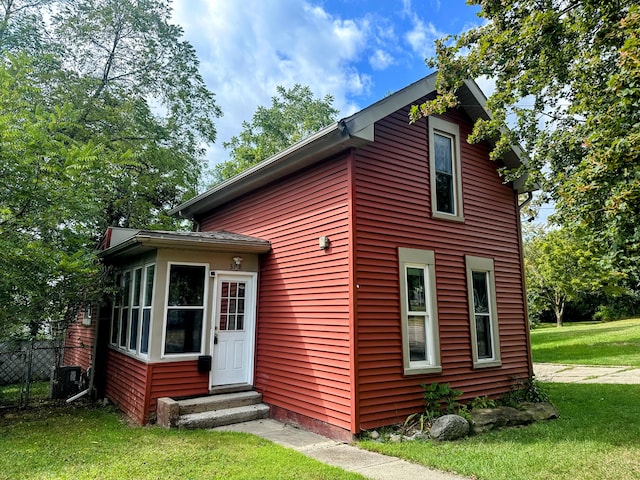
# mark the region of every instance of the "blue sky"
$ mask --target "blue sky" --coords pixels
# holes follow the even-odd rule
[[[218,141],[209,149],[208,160],[212,164],[229,158],[221,143],[240,132],[242,120],[250,120],[258,105],[269,105],[278,85],[290,87],[297,83],[309,86],[316,96],[332,95],[341,117],[349,115],[430,73],[423,60],[433,54],[433,40],[448,34],[458,34],[480,24],[482,20],[477,16],[478,8],[466,5],[462,0],[178,0],[174,0],[174,22],[182,26],[186,38],[195,48],[201,63],[201,71],[209,88],[214,92],[225,116],[217,121]]]

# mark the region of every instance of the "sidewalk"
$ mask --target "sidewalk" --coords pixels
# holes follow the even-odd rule
[[[600,366],[571,365],[540,363],[536,363],[534,366],[534,372],[537,380],[545,382],[570,383],[589,383],[612,384],[640,384],[640,368],[635,367],[615,366],[608,367]]]
[[[321,462],[338,467],[348,471],[358,473],[368,478],[376,480],[403,480],[410,479],[433,480],[469,480],[464,477],[442,472],[425,467],[392,457],[360,449],[356,447],[332,440],[322,436],[270,419],[266,419],[215,428],[214,430],[243,432],[252,434],[262,437],[285,447],[293,449]]]

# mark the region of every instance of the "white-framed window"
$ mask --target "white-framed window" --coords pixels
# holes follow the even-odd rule
[[[153,293],[155,265],[151,264],[143,267],[136,267],[118,272],[115,277],[116,292],[113,303],[111,324],[110,343],[114,346],[135,355],[147,356],[149,348],[151,313],[151,302]]]
[[[92,304],[85,304],[83,309],[82,312],[82,325],[85,326],[90,326],[92,322]]]
[[[166,305],[163,338],[163,355],[189,355],[202,353],[204,344],[204,325],[207,284],[207,265],[201,264],[170,263],[168,269]]]
[[[432,213],[432,217],[464,222],[463,209],[459,125],[431,116],[428,119],[430,182]]]
[[[472,352],[474,368],[501,366],[498,317],[495,287],[494,260],[489,258],[466,256],[465,260],[466,266]]]
[[[399,261],[400,289],[404,375],[416,374],[435,373],[441,372],[437,310],[435,275],[435,256],[433,251],[405,248],[398,248]]]
[[[153,297],[155,273],[155,264],[145,266],[144,274],[144,283],[142,309],[142,313],[140,333],[140,342],[139,353],[144,356],[148,355],[151,327]]]

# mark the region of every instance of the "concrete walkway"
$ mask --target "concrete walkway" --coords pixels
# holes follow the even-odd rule
[[[296,451],[327,464],[339,467],[375,480],[401,480],[410,479],[433,480],[470,480],[464,477],[438,471],[402,460],[397,458],[363,450],[271,419],[264,419],[216,428],[216,430],[245,432],[259,436]],[[537,379],[544,382],[579,383],[640,384],[640,368],[630,367],[597,367],[578,365],[534,364],[534,371]]]
[[[257,435],[281,445],[295,450],[326,464],[336,466],[348,471],[358,473],[368,478],[378,480],[403,480],[410,479],[433,480],[468,480],[463,477],[434,470],[396,458],[360,449],[354,446],[335,441],[319,435],[270,419],[266,419],[215,428],[214,430],[243,432]]]
[[[534,365],[534,372],[537,379],[544,382],[571,383],[589,383],[612,384],[640,384],[640,368],[635,367],[615,366],[595,366],[573,365],[539,363]]]

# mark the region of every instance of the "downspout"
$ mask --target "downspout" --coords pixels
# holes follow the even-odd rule
[[[530,332],[530,327],[528,311],[528,306],[526,286],[524,255],[522,232],[522,228],[520,216],[521,210],[533,199],[533,194],[530,190],[527,194],[527,198],[518,207],[518,211],[516,217],[517,222],[518,244],[520,255],[521,277],[523,296],[524,319],[525,323],[525,332],[527,349],[528,365],[528,375],[529,379],[534,377],[533,363],[531,347]]]

